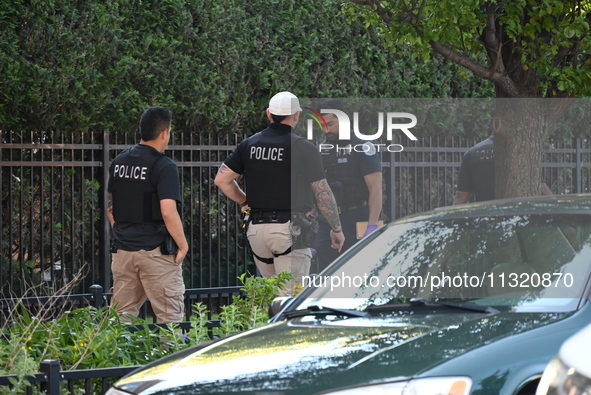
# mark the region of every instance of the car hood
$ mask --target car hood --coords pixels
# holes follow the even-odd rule
[[[135,393],[149,394],[164,393],[186,394],[217,393],[313,394],[324,390],[364,383],[402,380],[425,375],[432,369],[495,342],[495,349],[499,351],[499,344],[518,334],[534,331],[551,331],[551,327],[571,313],[518,313],[503,312],[494,314],[474,313],[447,313],[426,311],[420,314],[410,314],[379,318],[352,318],[341,320],[322,320],[312,316],[302,317],[269,325],[177,353],[137,371],[117,383],[117,387]],[[519,342],[512,342],[506,346],[512,353],[518,352]],[[470,370],[469,362],[461,372],[465,376]],[[542,333],[531,334],[539,339]],[[557,327],[554,332],[562,331]]]

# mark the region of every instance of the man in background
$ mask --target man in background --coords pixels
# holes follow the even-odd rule
[[[331,248],[329,233],[330,229],[329,224],[323,216],[319,216],[319,228],[316,244],[319,271],[323,270],[338,257],[340,253],[345,251],[359,240],[377,229],[382,206],[382,170],[380,154],[372,142],[360,140],[353,132],[349,141],[339,140],[339,121],[334,113],[323,114],[329,128],[325,132],[325,143],[320,145],[320,151],[327,181],[335,196],[346,240],[341,252]],[[346,109],[341,101],[334,99],[326,99],[321,104],[319,110],[326,109],[338,110],[346,113]],[[363,228],[358,235],[358,226]]]
[[[487,139],[477,144],[471,148],[465,153],[461,163],[458,178],[458,182],[454,204],[463,204],[468,202],[474,194],[475,201],[485,201],[495,199],[495,184],[494,141],[494,134],[491,134]]]
[[[468,203],[473,196],[476,202],[486,201],[495,199],[495,164],[494,141],[494,131],[487,139],[475,145],[465,153],[460,166],[458,177],[458,181],[454,205]],[[541,183],[541,195],[552,195],[551,191],[545,183]]]

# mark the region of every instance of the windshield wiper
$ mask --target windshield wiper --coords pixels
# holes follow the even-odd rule
[[[410,301],[411,306],[441,306],[459,309],[470,311],[488,313],[499,313],[498,310],[489,306],[485,306],[479,305],[475,303],[470,302],[466,303],[452,302],[428,301],[424,299],[418,298],[412,298]]]
[[[376,312],[393,310],[399,308],[404,305],[414,307],[423,307],[440,306],[477,312],[489,313],[491,314],[500,312],[496,309],[488,306],[479,305],[471,302],[467,303],[450,302],[430,301],[420,298],[413,298],[407,303],[402,303],[378,305],[374,305],[368,306],[366,310]]]
[[[301,316],[316,315],[335,315],[345,317],[365,317],[369,313],[356,310],[348,309],[344,309],[322,306],[316,305],[312,305],[305,309],[297,310],[292,310],[282,313],[283,316],[289,319],[290,318]]]

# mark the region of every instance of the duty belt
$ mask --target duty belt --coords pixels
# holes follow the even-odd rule
[[[291,212],[287,211],[260,211],[252,210],[250,217],[250,222],[253,224],[276,223],[287,223],[291,218]],[[253,255],[259,260],[267,264],[274,264],[274,258],[277,257],[289,254],[291,251],[291,245],[287,250],[279,254],[274,254],[274,257],[268,258],[261,257],[257,255],[252,251]]]
[[[273,223],[284,223],[288,222],[291,218],[291,211],[257,211],[253,210],[251,214],[251,218],[250,220],[252,224]]]
[[[364,207],[368,205],[367,201],[364,200],[359,202],[346,205],[344,205],[338,206],[338,209],[339,213],[340,213],[352,210],[357,209],[361,207]]]

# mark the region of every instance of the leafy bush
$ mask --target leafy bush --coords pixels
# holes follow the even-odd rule
[[[164,329],[152,329],[147,321],[135,318],[132,326],[121,321],[119,316],[109,305],[100,309],[89,307],[69,311],[57,318],[49,318],[54,306],[51,301],[42,310],[42,315],[32,316],[21,303],[12,311],[10,323],[0,329],[0,374],[13,374],[18,376],[13,381],[12,393],[18,393],[29,384],[26,378],[39,370],[39,363],[46,359],[58,359],[63,370],[68,370],[143,365],[170,353],[210,340],[207,326],[209,313],[203,304],[198,303],[193,306],[193,314],[190,318],[191,329],[184,333],[180,331],[177,324],[167,324]],[[221,326],[214,330],[214,336],[225,336],[262,325],[268,320],[267,308],[281,287],[292,278],[291,274],[284,272],[272,279],[240,276],[246,297],[234,297],[231,304],[224,307],[219,315]]]
[[[222,307],[222,311],[219,316],[222,325],[214,330],[214,334],[220,336],[225,336],[245,330],[254,328],[263,324],[269,319],[267,310],[272,301],[276,296],[280,288],[286,285],[289,280],[293,279],[292,275],[284,271],[275,277],[267,278],[242,275],[238,277],[244,286],[242,289],[246,292],[246,298],[234,296],[231,304]]]
[[[475,79],[458,72],[458,68],[441,59],[435,59],[425,63],[415,60],[405,48],[397,48],[397,54],[385,49],[375,33],[360,23],[352,23],[340,12],[342,2],[334,0],[320,2],[309,0],[286,2],[255,0],[115,0],[74,2],[64,0],[18,1],[0,3],[0,130],[52,130],[73,132],[115,130],[135,132],[138,117],[147,106],[159,104],[169,106],[175,115],[175,128],[197,133],[239,131],[252,132],[265,123],[264,110],[271,95],[280,90],[290,90],[303,97],[445,97],[452,95],[468,97],[491,96],[493,90]]]

